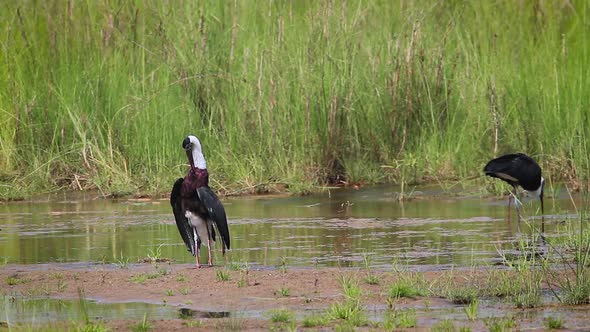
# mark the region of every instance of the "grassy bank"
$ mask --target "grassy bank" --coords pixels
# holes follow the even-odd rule
[[[156,1],[118,3],[102,1],[8,1],[0,13],[0,197],[9,198],[57,188],[97,188],[106,194],[156,193],[167,192],[176,177],[184,174],[186,159],[180,145],[186,134],[195,134],[202,140],[215,188],[230,192],[267,183],[285,183],[290,191],[299,192],[330,182],[393,182],[457,178],[477,174],[487,159],[502,152],[523,151],[537,156],[552,179],[588,178],[589,88],[590,67],[588,2],[584,1],[516,1],[474,2],[450,1],[270,1],[260,2],[222,1],[183,1],[169,5]]]

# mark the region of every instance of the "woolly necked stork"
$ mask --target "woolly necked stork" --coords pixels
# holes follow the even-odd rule
[[[493,159],[486,164],[483,170],[486,175],[500,179],[511,185],[513,189],[509,195],[508,209],[510,209],[511,196],[514,197],[519,219],[520,221],[520,215],[519,202],[517,194],[517,186],[521,187],[526,191],[531,193],[540,199],[542,215],[544,213],[543,200],[543,193],[545,181],[542,175],[541,169],[537,162],[530,157],[522,153],[515,154],[507,154],[497,158]]]
[[[212,267],[211,241],[215,241],[216,237],[215,227],[221,237],[222,247],[222,253],[225,254],[226,249],[230,250],[230,236],[224,207],[216,195],[208,186],[208,173],[200,142],[197,137],[191,135],[185,138],[182,145],[187,155],[190,165],[189,173],[183,178],[179,178],[175,183],[172,190],[170,200],[177,226],[181,236],[189,252],[196,257],[196,267],[201,268],[199,253],[201,243],[206,242],[208,250],[208,265]]]

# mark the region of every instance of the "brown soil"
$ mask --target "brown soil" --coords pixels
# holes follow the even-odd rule
[[[119,268],[107,265],[83,268],[73,268],[62,265],[51,265],[46,269],[33,265],[7,265],[0,270],[0,283],[3,294],[20,294],[24,297],[37,296],[66,299],[78,299],[82,289],[87,299],[108,302],[144,302],[174,306],[207,312],[234,312],[257,311],[265,312],[272,309],[284,308],[300,313],[311,309],[324,310],[331,304],[344,299],[339,281],[343,277],[352,277],[359,281],[363,294],[362,305],[386,305],[388,288],[399,274],[388,272],[370,271],[380,279],[379,285],[370,285],[362,281],[369,271],[331,268],[311,269],[263,270],[235,271],[222,268],[204,268],[198,269],[186,264],[163,264],[157,265],[145,264],[134,265],[127,268]],[[276,327],[266,316],[254,318],[193,318],[192,322],[178,318],[151,321],[152,331],[232,330],[237,323],[239,330],[253,331],[268,330]],[[486,271],[467,270],[450,272],[428,272],[420,274],[431,284],[441,281],[447,283],[453,279],[457,285],[485,279],[478,276]],[[404,299],[396,303],[396,308],[411,307],[415,308],[434,307],[452,307],[451,303],[441,298],[426,298]],[[130,330],[138,321],[115,320],[104,323],[113,330]],[[232,277],[229,281],[219,281],[217,277],[218,270],[227,273]],[[486,329],[482,322],[472,324],[473,330]],[[289,296],[281,296],[279,289],[289,289]],[[320,330],[332,330],[337,324],[333,323]],[[360,330],[380,330],[374,326],[366,326]]]
[[[204,268],[198,269],[186,264],[165,264],[156,267],[150,264],[135,265],[128,268],[117,268],[107,265],[82,269],[53,266],[46,270],[41,270],[38,266],[16,265],[5,266],[0,272],[0,282],[4,294],[21,294],[25,296],[44,296],[63,299],[79,299],[79,290],[83,290],[86,298],[102,302],[144,302],[189,308],[197,311],[216,312],[265,311],[278,308],[284,308],[299,312],[304,310],[328,308],[330,304],[343,299],[342,290],[338,280],[344,276],[353,277],[360,280],[366,276],[367,270],[344,270],[332,268],[313,269],[259,270],[239,271],[217,268]],[[360,282],[365,297],[362,303],[371,304],[386,304],[386,287],[394,278],[392,273],[374,272],[381,280],[380,285],[370,285]],[[181,318],[151,322],[157,330],[195,330],[186,326]],[[270,327],[268,319],[244,319],[239,322],[242,330],[265,330]],[[201,319],[203,330],[224,324],[222,318]],[[125,330],[137,322],[120,321],[107,322],[109,327],[119,330]],[[218,281],[216,274],[220,270],[230,275],[230,281]],[[289,296],[283,296],[278,292],[281,288],[289,290]],[[436,277],[436,273],[426,274],[430,278]],[[189,289],[187,296],[181,293]],[[175,295],[167,294],[170,289]]]

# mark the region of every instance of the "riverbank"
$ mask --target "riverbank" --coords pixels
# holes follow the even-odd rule
[[[518,289],[523,273],[496,267],[465,268],[424,272],[326,268],[248,268],[244,266],[232,266],[196,269],[188,264],[163,264],[133,264],[124,268],[111,265],[98,265],[72,268],[65,265],[45,265],[43,269],[33,265],[6,265],[0,272],[3,296],[9,309],[11,301],[24,301],[28,298],[53,298],[78,301],[82,299],[107,303],[144,302],[177,308],[177,317],[137,320],[91,318],[78,324],[100,326],[103,330],[131,330],[143,321],[154,330],[170,331],[207,330],[229,330],[252,331],[293,328],[330,330],[356,327],[360,330],[387,330],[401,328],[416,331],[454,327],[472,331],[488,330],[492,326],[513,329],[541,330],[545,328],[547,316],[559,320],[560,305],[548,303],[517,309],[511,298],[525,289]],[[565,327],[574,330],[590,325],[587,315],[576,314],[574,309],[568,316]],[[477,302],[471,317],[467,308]],[[541,287],[542,293],[550,290],[545,283]]]

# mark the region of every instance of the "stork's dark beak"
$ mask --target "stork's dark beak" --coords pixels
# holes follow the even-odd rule
[[[187,138],[189,137],[185,138],[182,144],[184,150],[188,151],[191,150],[192,146],[192,145],[189,138]]]
[[[194,169],[195,167],[193,158],[192,153],[192,144],[188,136],[187,138],[185,138],[182,144],[183,148],[185,151],[187,155],[187,157],[191,166],[191,169]]]

